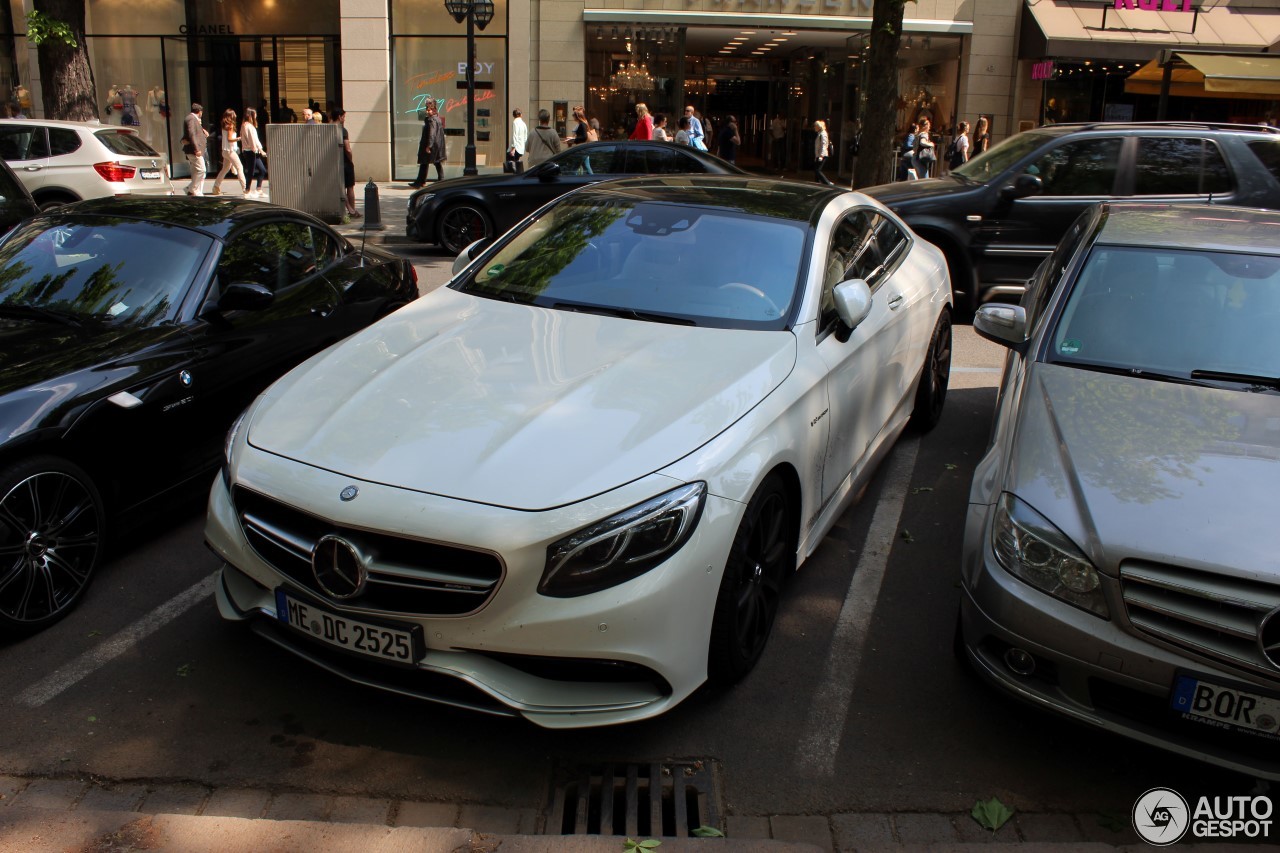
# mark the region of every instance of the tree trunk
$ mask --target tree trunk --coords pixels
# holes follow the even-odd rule
[[[905,0],[874,0],[868,63],[866,112],[863,120],[861,141],[852,186],[859,188],[893,181],[897,161],[895,147],[895,120],[899,95],[898,60]]]
[[[45,118],[84,121],[99,118],[94,80],[88,57],[85,36],[85,0],[33,0],[35,10],[69,25],[78,45],[73,47],[56,38],[47,38],[38,46],[37,53]]]

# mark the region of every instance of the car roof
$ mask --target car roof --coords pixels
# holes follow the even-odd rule
[[[1208,133],[1276,135],[1280,133],[1280,129],[1264,125],[1255,124],[1182,121],[1155,121],[1151,122],[1084,122],[1047,125],[1029,131],[1057,136],[1085,132],[1126,133],[1145,132],[1156,133],[1164,131],[1172,133],[1194,130],[1199,132]]]
[[[660,146],[666,149],[676,146],[684,153],[688,154],[704,162],[714,164],[722,168],[726,173],[737,174],[748,174],[743,169],[708,152],[689,146],[683,146],[669,141],[655,140],[601,140],[593,142],[581,143],[565,148],[554,156],[559,157],[568,151],[588,151],[595,148],[609,147],[624,148],[651,148]]]
[[[1213,251],[1246,252],[1257,254],[1280,255],[1280,212],[1260,209],[1201,204],[1106,203],[1102,205],[1103,219],[1095,241],[1100,244]]]
[[[240,198],[124,197],[105,197],[78,202],[54,209],[49,215],[58,216],[104,216],[149,221],[199,230],[221,239],[240,226],[262,221],[276,220],[284,216],[295,220],[300,219],[315,225],[323,225],[318,220],[297,210],[259,201]]]
[[[713,207],[805,223],[813,222],[831,199],[848,191],[837,187],[743,175],[666,175],[634,177],[598,183],[574,192],[573,198],[622,197],[635,202],[656,202],[683,203],[703,207]]]
[[[27,118],[21,119],[9,118],[0,120],[0,125],[35,125],[61,127],[84,130],[91,133],[104,129],[134,133],[138,133],[136,129],[119,125],[107,124],[97,121],[75,121],[34,118]]]

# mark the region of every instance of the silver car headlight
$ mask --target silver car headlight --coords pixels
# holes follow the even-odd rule
[[[1065,535],[1040,514],[1012,494],[1004,493],[997,504],[992,533],[992,545],[996,558],[1006,570],[1035,587],[1057,598],[1108,619],[1109,613],[1101,588],[1101,578],[1095,567]]]
[[[537,590],[542,594],[554,597],[573,597],[596,592],[632,579],[659,565],[679,549],[688,540],[696,526],[705,500],[706,483],[698,482],[683,486],[637,505],[570,535],[548,547],[546,568]]]
[[[224,464],[229,466],[231,462],[231,455],[234,444],[238,434],[249,413],[254,406],[250,405],[234,421],[227,433],[224,444]]]

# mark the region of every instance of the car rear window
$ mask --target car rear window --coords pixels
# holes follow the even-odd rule
[[[160,154],[134,133],[118,130],[99,130],[95,135],[108,149],[117,154],[124,155],[156,157]]]
[[[1280,180],[1280,137],[1270,139],[1260,139],[1248,142],[1248,147],[1277,180]]]

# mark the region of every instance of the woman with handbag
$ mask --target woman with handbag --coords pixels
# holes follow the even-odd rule
[[[637,120],[635,127],[629,138],[635,140],[651,140],[653,136],[653,121],[646,103],[638,103],[635,108]]]
[[[246,186],[256,177],[257,181],[257,190],[246,189],[245,198],[257,198],[263,195],[262,189],[263,181],[266,176],[265,152],[257,132],[257,111],[253,108],[246,108],[244,121],[241,128],[241,137],[242,161],[244,165]]]
[[[931,138],[931,123],[929,119],[923,117],[920,121],[920,129],[916,139],[917,174],[919,178],[927,178],[931,176],[937,159],[936,144]]]
[[[242,194],[247,191],[247,183],[242,165],[239,159],[237,144],[239,137],[236,130],[236,113],[232,108],[224,111],[221,123],[221,141],[222,163],[215,180],[211,195],[220,195],[221,183],[229,171],[233,171],[241,187]]]
[[[830,153],[830,143],[825,122],[821,120],[815,120],[813,128],[816,133],[814,155],[814,168],[815,180],[830,186],[835,185],[821,172]]]

